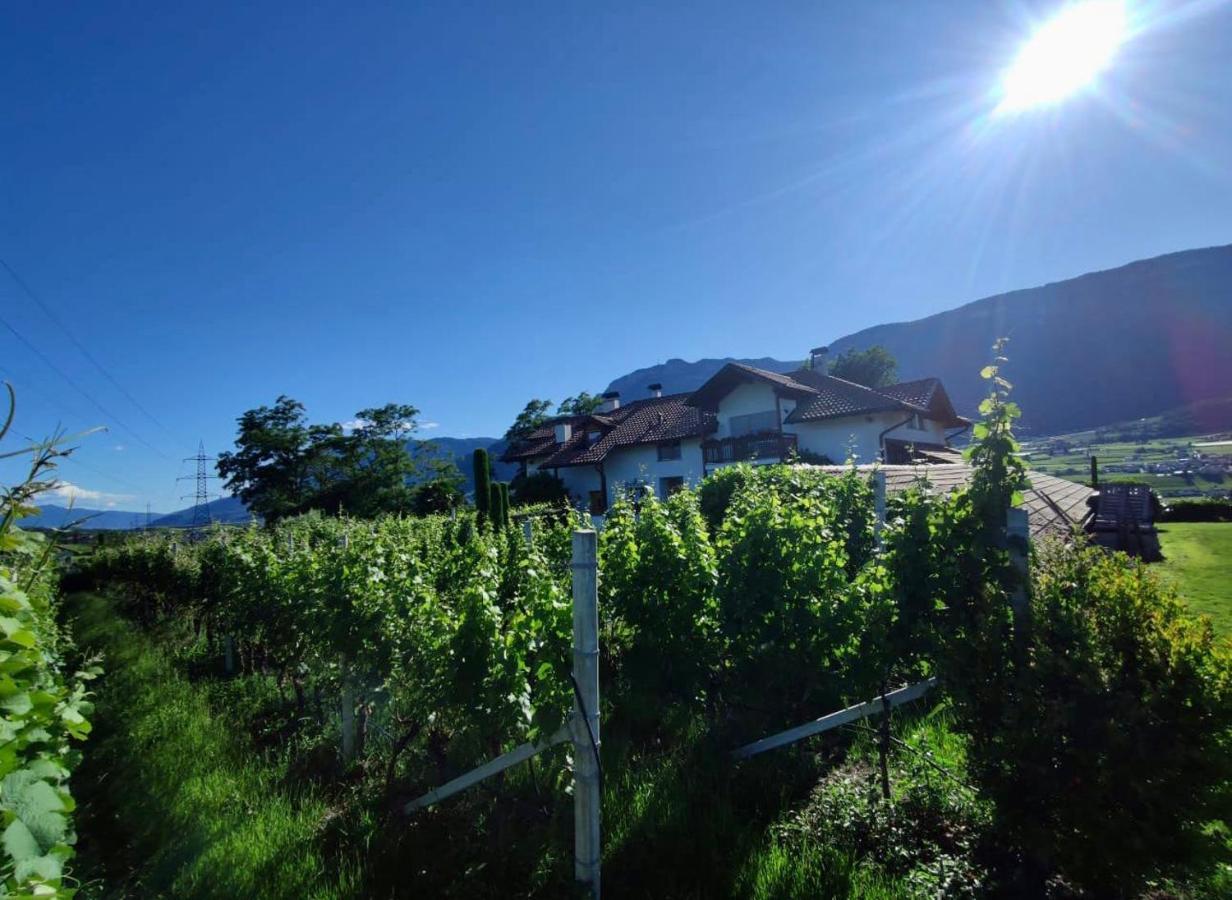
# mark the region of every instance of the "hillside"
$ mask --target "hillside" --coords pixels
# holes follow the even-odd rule
[[[468,494],[473,492],[474,485],[472,457],[475,449],[483,448],[488,450],[497,481],[510,481],[517,473],[519,467],[515,464],[503,463],[498,460],[506,446],[504,440],[488,437],[466,438],[437,437],[424,442],[434,448],[439,458],[452,458],[465,479],[463,490]],[[417,454],[417,458],[423,458],[422,454]]]
[[[223,497],[207,504],[210,521],[223,524],[243,524],[251,520],[252,516],[238,497]],[[152,527],[186,527],[191,525],[193,521],[194,508],[191,506],[153,520]]]
[[[1023,412],[1022,432],[1047,434],[1158,415],[1175,408],[1232,394],[1232,252],[1232,245],[1175,253],[1035,288],[990,297],[917,321],[872,327],[832,342],[831,353],[882,344],[898,359],[902,378],[939,375],[960,411],[971,414],[984,391],[977,372],[987,360],[989,346],[998,335],[1010,336],[1008,374]]]
[[[1010,336],[1008,374],[1024,414],[1020,424],[1023,434],[1050,434],[1161,415],[1169,411],[1232,395],[1232,264],[1232,245],[1175,253],[1055,283],[984,298],[920,320],[875,326],[830,342],[831,357],[848,349],[884,345],[896,356],[903,380],[932,375],[941,377],[960,412],[972,416],[985,388],[977,372],[987,363],[992,342],[999,336]],[[667,393],[694,390],[729,360],[706,359],[691,363],[675,359],[616,378],[609,387],[627,400],[647,396],[645,385],[659,380]],[[788,371],[795,363],[766,358],[740,361],[776,371]],[[801,354],[825,337],[801,340]]]
[[[41,504],[37,515],[24,518],[18,523],[25,529],[43,528],[54,529],[62,528],[71,523],[81,523],[79,528],[95,530],[121,530],[142,526],[145,521],[145,514],[132,511],[103,510],[75,507],[71,509],[56,504]]]

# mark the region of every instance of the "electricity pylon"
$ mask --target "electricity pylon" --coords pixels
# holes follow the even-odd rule
[[[208,504],[212,496],[208,489],[208,481],[216,476],[208,474],[207,463],[214,461],[214,457],[205,456],[203,441],[200,441],[198,454],[184,459],[185,462],[196,462],[196,475],[182,476],[176,481],[195,479],[196,485],[195,495],[184,495],[180,499],[188,499],[194,497],[193,519],[189,530],[196,537],[203,528],[209,525],[211,521]]]

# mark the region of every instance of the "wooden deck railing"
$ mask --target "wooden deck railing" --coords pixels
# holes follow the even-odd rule
[[[771,459],[782,459],[797,448],[797,438],[795,434],[773,432],[707,441],[702,445],[704,462],[708,464],[714,464]]]

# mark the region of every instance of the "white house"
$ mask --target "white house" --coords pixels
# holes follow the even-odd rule
[[[811,355],[812,366],[783,375],[731,362],[693,393],[659,396],[659,385],[649,386],[656,396],[622,405],[617,394],[608,394],[595,414],[556,418],[511,447],[501,458],[522,463],[524,474],[547,470],[560,477],[572,495],[587,502],[592,513],[602,514],[623,487],[644,484],[664,497],[721,466],[743,461],[766,463],[797,457],[806,462],[957,462],[961,457],[949,447],[949,439],[969,427],[969,422],[957,414],[938,378],[926,378],[874,390],[824,373],[826,348],[817,348]]]

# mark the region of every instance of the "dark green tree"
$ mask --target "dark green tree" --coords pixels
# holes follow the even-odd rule
[[[494,529],[499,530],[505,526],[505,512],[503,506],[503,495],[500,488],[500,483],[492,481],[489,485],[489,508],[488,513]]]
[[[584,391],[575,396],[571,396],[562,401],[557,410],[557,415],[586,415],[594,412],[603,401],[602,397]]]
[[[511,509],[510,496],[510,486],[508,482],[499,482],[501,497],[502,525],[507,528],[510,523],[510,518],[509,514]]]
[[[514,443],[524,439],[535,430],[547,422],[550,417],[549,412],[552,404],[550,400],[538,399],[532,399],[526,405],[515,421],[506,432],[504,437],[507,442]]]
[[[487,450],[483,448],[477,448],[473,453],[472,461],[475,487],[474,492],[475,505],[480,523],[488,519],[491,513],[491,467]]]
[[[312,466],[315,443],[324,436],[308,425],[303,404],[282,394],[272,407],[263,406],[247,411],[237,419],[238,431],[236,450],[221,453],[216,467],[227,488],[242,500],[249,509],[268,523],[308,509],[315,490]]]
[[[446,513],[465,504],[465,495],[456,481],[445,478],[436,478],[417,485],[413,488],[411,506],[414,514],[420,516]]]
[[[313,509],[335,514],[343,511],[364,518],[386,512],[405,512],[410,510],[411,492],[409,482],[418,470],[407,444],[416,427],[417,408],[401,403],[362,410],[356,415],[361,425],[349,431],[340,424],[309,425],[302,403],[281,395],[272,407],[263,406],[246,412],[238,419],[237,450],[220,454],[218,469],[227,487],[268,523]]]
[[[873,388],[883,387],[894,383],[898,380],[896,360],[885,347],[877,345],[862,351],[850,349],[841,354],[830,364],[829,374],[842,379]]]

